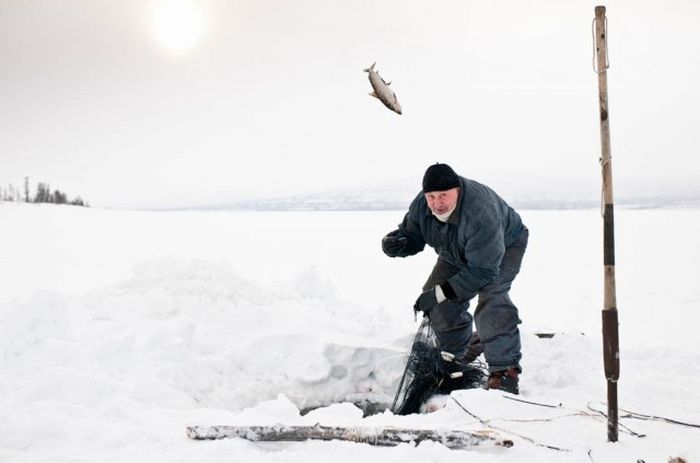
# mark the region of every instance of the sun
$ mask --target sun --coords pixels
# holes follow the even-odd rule
[[[187,52],[195,48],[201,39],[205,29],[205,18],[201,7],[193,0],[162,0],[154,6],[152,14],[152,27],[155,37],[159,44],[171,52],[180,53]]]

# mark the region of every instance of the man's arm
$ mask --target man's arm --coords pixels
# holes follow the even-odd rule
[[[421,231],[417,216],[418,204],[418,197],[412,203],[401,224],[399,224],[398,229],[391,232],[382,239],[382,248],[386,254],[392,257],[405,257],[416,254],[424,249],[426,243]]]

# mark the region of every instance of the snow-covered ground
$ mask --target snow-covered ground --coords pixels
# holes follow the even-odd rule
[[[0,462],[118,462],[197,461],[336,462],[496,461],[509,456],[517,461],[666,461],[671,455],[700,460],[700,429],[666,423],[622,418],[620,423],[647,437],[638,438],[621,431],[618,444],[606,442],[606,420],[587,409],[588,404],[604,409],[605,383],[602,370],[600,314],[602,303],[602,220],[598,210],[521,212],[531,231],[530,248],[512,294],[521,311],[524,351],[521,399],[562,406],[547,408],[509,400],[500,392],[477,390],[455,392],[442,410],[429,414],[400,417],[385,413],[366,418],[350,401],[369,395],[384,401],[392,397],[416,327],[411,306],[436,257],[431,250],[409,259],[388,259],[381,253],[379,239],[400,221],[402,212],[146,212],[0,203]],[[700,214],[697,209],[616,210],[617,276],[621,347],[620,407],[624,409],[700,423],[699,261]],[[184,435],[187,424],[272,424],[276,423],[403,427],[470,430],[493,427],[516,444],[511,448],[475,448],[466,454],[432,443],[383,448],[345,442],[253,443],[236,439],[210,442],[191,441]],[[536,338],[539,331],[557,332],[553,339]],[[321,406],[303,416],[299,411]],[[567,450],[552,450],[537,443]]]

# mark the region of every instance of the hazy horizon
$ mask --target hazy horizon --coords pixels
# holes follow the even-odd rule
[[[277,211],[300,210],[338,211],[383,210],[405,210],[420,189],[411,182],[395,182],[390,184],[368,184],[352,187],[300,192],[295,194],[264,194],[240,197],[234,195],[202,199],[192,198],[183,200],[176,204],[96,205],[78,192],[65,191],[58,185],[50,185],[51,191],[58,190],[67,195],[69,202],[78,198],[93,207],[112,209],[151,210],[241,210]],[[525,186],[496,181],[490,184],[509,204],[517,209],[572,209],[599,207],[601,191],[587,188],[580,185],[560,183],[553,188],[550,184]],[[633,179],[616,186],[614,201],[618,206],[644,209],[666,207],[700,207],[700,184],[676,182],[666,185],[643,179]],[[24,201],[24,185],[13,184],[16,193],[21,195],[20,201]],[[36,193],[36,185],[30,182],[29,198],[31,203]],[[8,187],[0,185],[0,193],[9,193]]]

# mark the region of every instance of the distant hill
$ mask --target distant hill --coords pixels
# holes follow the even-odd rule
[[[418,192],[414,190],[397,189],[391,190],[374,189],[358,191],[332,191],[240,201],[198,207],[195,209],[253,211],[360,211],[405,210]],[[622,191],[615,199],[615,206],[630,208],[700,207],[700,188],[660,188],[643,191]],[[599,207],[601,199],[589,193],[585,195],[575,192],[508,192],[504,197],[514,208],[535,210],[550,209],[580,209]]]

